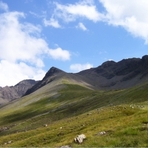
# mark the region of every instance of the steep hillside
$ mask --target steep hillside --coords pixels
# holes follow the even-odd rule
[[[79,72],[78,74],[82,76],[82,80],[85,81],[91,85],[99,89],[105,90],[110,89],[114,90],[118,89],[122,89],[129,88],[142,83],[148,80],[148,56],[143,56],[142,59],[138,58],[125,59],[121,61],[117,62],[112,61],[108,61],[104,63],[100,66],[96,68],[94,68]]]
[[[91,85],[82,80],[81,76],[76,74],[71,73],[67,73],[55,67],[51,67],[47,73],[46,74],[44,78],[31,88],[27,91],[25,95],[27,95],[33,92],[46,85],[54,81],[59,81],[57,80],[61,81],[60,80],[66,81],[67,84],[67,82],[78,83],[80,85],[82,85],[86,87],[92,87]]]
[[[7,86],[2,88],[1,86],[0,91],[0,105],[4,104],[13,100],[17,99],[21,97],[25,94],[27,90],[31,88],[31,87],[37,83],[36,81],[32,80],[24,80],[20,82],[14,86],[9,86],[11,87]]]
[[[82,146],[121,146],[147,146],[147,130],[148,132],[147,124],[148,102],[147,98],[148,94],[148,83],[128,89],[116,91],[96,91],[73,83],[69,81],[58,80],[57,82],[53,81],[42,87],[36,91],[0,109],[0,146],[30,147],[41,146],[39,147],[48,146],[55,147],[65,145],[69,145],[73,147]],[[87,141],[80,145],[73,142],[74,137],[83,132],[87,137]],[[99,133],[104,130],[107,134],[102,135]]]

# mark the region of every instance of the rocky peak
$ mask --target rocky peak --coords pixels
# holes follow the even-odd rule
[[[24,94],[27,95],[35,91],[40,88],[53,81],[56,79],[60,78],[65,74],[67,73],[55,67],[51,67],[47,73],[46,73],[45,77],[30,89]]]
[[[51,67],[47,73],[46,74],[44,78],[45,79],[48,77],[59,74],[60,73],[65,73],[65,72],[55,67]]]
[[[108,61],[104,62],[101,66],[105,68],[107,68],[115,65],[117,63],[114,61]]]

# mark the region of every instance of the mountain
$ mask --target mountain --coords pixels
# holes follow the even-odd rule
[[[68,81],[74,83],[79,83],[79,84],[84,86],[87,87],[92,87],[91,85],[84,81],[83,81],[81,76],[77,74],[69,73],[67,73],[55,67],[51,67],[47,73],[46,74],[44,78],[33,86],[32,88],[28,89],[25,95],[27,95],[35,91],[51,82],[60,80],[64,82],[64,81]]]
[[[124,59],[118,62],[110,61],[105,62],[100,66],[79,72],[80,73],[67,73],[55,67],[53,67],[46,73],[45,77],[30,89],[27,91],[25,95],[27,95],[35,91],[49,83],[56,80],[62,79],[66,79],[70,81],[74,81],[86,87],[97,90],[113,90],[129,88],[142,83],[148,80],[148,55],[147,55],[140,58],[134,58]]]
[[[4,87],[0,87],[0,104],[3,104],[19,98],[23,96],[25,94],[27,90],[37,83],[37,81],[33,80],[24,80],[20,82],[14,86],[10,86],[10,87],[8,86]]]
[[[44,78],[31,88],[27,90],[28,91],[24,94],[27,95],[33,92],[47,84],[55,80],[56,79],[62,78],[66,73],[63,71],[57,68],[53,67],[50,68],[50,69],[46,74]]]
[[[105,90],[108,89],[123,89],[135,86],[148,80],[148,55],[144,56],[141,58],[143,59],[137,58],[124,59],[118,62],[110,61],[108,61],[104,63],[100,66],[96,68],[89,69],[78,73],[80,75],[81,75],[83,80],[92,85],[96,88]]]

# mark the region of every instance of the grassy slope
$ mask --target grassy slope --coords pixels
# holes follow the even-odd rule
[[[74,84],[68,84],[62,85],[58,82],[54,82],[54,83],[41,89],[39,92],[23,98],[19,101],[15,102],[8,106],[1,108],[0,121],[1,132],[0,133],[0,146],[60,146],[64,145],[79,146],[148,146],[148,141],[147,137],[148,131],[148,104],[147,100],[148,92],[148,86],[147,84],[130,89],[126,90],[114,91],[103,92],[91,90],[82,86]],[[82,145],[78,145],[73,142],[73,138],[77,135],[83,133],[88,137]],[[106,135],[99,135],[99,131],[106,131]],[[8,145],[3,145],[9,141],[12,141],[12,143]],[[2,130],[4,126],[8,127],[8,130]],[[42,126],[45,124],[49,125],[46,127]],[[40,92],[44,92],[41,96]],[[56,88],[52,87],[56,85]]]

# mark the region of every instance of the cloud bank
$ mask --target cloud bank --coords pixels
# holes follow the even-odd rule
[[[51,26],[57,28],[61,28],[61,25],[58,23],[61,22],[68,23],[73,22],[79,19],[86,19],[95,22],[97,22],[102,19],[103,15],[97,11],[97,7],[95,5],[93,0],[82,0],[78,2],[77,3],[64,5],[57,2],[54,2],[54,4],[55,8],[51,17],[49,20],[45,19],[44,20],[44,25],[47,26]],[[80,25],[79,23],[79,27],[84,30],[84,29],[86,30],[85,26],[81,23]]]
[[[41,37],[41,31],[42,31],[40,26],[33,25],[33,24],[21,21],[21,19],[25,19],[25,14],[20,12],[14,11],[16,12],[10,12],[9,13],[7,4],[0,2],[0,9],[4,11],[4,12],[0,14],[0,72],[0,86],[11,85],[13,85],[24,79],[42,79],[45,74],[45,71],[43,70],[44,66],[44,57],[49,57],[50,59],[57,60],[65,61],[70,59],[70,52],[59,47],[56,49],[50,49],[47,42]]]
[[[80,17],[81,18],[85,18],[90,20],[94,22],[96,22],[101,18],[101,14],[98,12],[96,7],[93,3],[93,1],[84,0],[82,1],[77,2],[79,3],[64,5],[60,4],[56,2],[55,5],[56,5],[55,14],[54,12],[55,17],[63,19],[65,22],[69,22],[74,21],[78,18]]]
[[[120,26],[133,35],[133,36],[143,38],[141,39],[145,40],[145,43],[148,43],[148,17],[147,13],[148,7],[148,1],[146,0],[125,0],[124,1],[118,0],[100,0],[100,1],[104,7],[106,12],[105,13],[105,21],[110,25],[116,26]]]
[[[51,17],[49,20],[44,20],[45,27],[46,26],[51,26],[57,28],[61,28],[61,23],[63,22],[68,23],[76,21],[81,21],[76,28],[79,28],[85,31],[87,29],[84,25],[82,21],[83,20],[87,20],[91,21],[95,23],[103,22],[113,26],[118,27],[119,26],[123,28],[128,32],[135,37],[139,37],[143,39],[147,44],[148,42],[148,17],[147,13],[148,7],[148,1],[146,0],[98,0],[102,5],[104,9],[101,13],[98,9],[97,5],[97,1],[91,0],[81,0],[77,2],[72,4],[61,4],[57,2],[53,2],[55,7]]]

